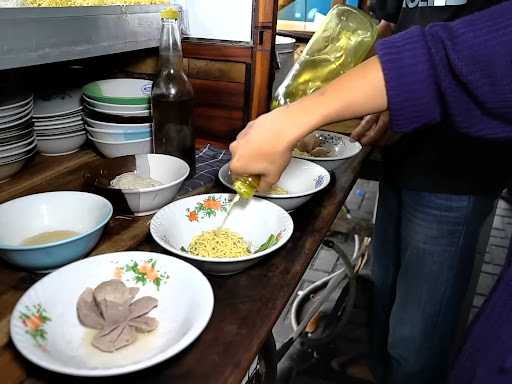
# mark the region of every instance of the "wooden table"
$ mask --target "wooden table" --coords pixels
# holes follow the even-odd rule
[[[215,306],[212,318],[202,335],[188,348],[177,356],[146,370],[118,378],[96,379],[71,378],[46,371],[28,362],[15,349],[9,338],[9,317],[17,300],[41,276],[16,269],[0,261],[0,375],[2,383],[54,383],[58,382],[75,383],[89,382],[122,383],[158,383],[239,384],[273,327],[334,220],[352,187],[368,150],[364,149],[360,154],[348,160],[336,171],[329,187],[293,214],[295,230],[289,242],[278,251],[248,270],[234,276],[224,277],[207,276],[214,289]],[[50,158],[39,156],[12,180],[0,185],[0,204],[16,197],[39,192],[59,190],[84,190],[81,172],[99,158],[93,151],[83,150],[78,153],[63,157]],[[97,255],[102,253],[134,249],[163,252],[148,234],[150,217],[137,218],[113,217],[101,241],[92,254]],[[212,185],[210,191],[220,190],[220,186]]]

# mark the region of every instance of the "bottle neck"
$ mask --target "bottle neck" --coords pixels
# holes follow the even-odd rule
[[[183,70],[183,58],[180,35],[177,20],[169,19],[163,19],[162,22],[160,49],[160,65],[161,71],[169,71],[171,72]]]

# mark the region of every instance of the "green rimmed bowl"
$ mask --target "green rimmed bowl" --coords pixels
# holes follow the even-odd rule
[[[83,87],[83,94],[88,98],[99,102],[120,105],[142,105],[149,104],[151,95],[152,81],[140,79],[121,78],[119,79],[110,79],[92,82]]]

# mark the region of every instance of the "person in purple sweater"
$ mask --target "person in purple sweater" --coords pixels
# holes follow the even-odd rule
[[[412,383],[418,384],[439,383],[445,378],[448,370],[450,353],[462,305],[471,276],[478,237],[483,221],[491,213],[495,201],[507,184],[511,173],[495,165],[507,163],[510,158],[511,143],[497,140],[484,140],[461,134],[452,128],[458,115],[452,117],[423,122],[422,129],[403,135],[382,150],[384,173],[381,183],[373,241],[372,265],[373,305],[371,324],[373,370],[379,383],[405,384]],[[393,23],[395,32],[405,31],[415,26],[426,26],[434,22],[454,20],[492,6],[501,0],[446,0],[440,1],[398,0],[376,0],[377,12],[387,23]],[[476,101],[459,94],[447,95],[447,99],[458,98],[457,102],[465,119],[473,117],[471,124],[488,128],[487,122],[475,120],[469,104]],[[395,53],[403,68],[401,75],[423,64],[401,46]],[[420,114],[426,100],[407,99]],[[485,32],[474,27],[460,32],[474,36]],[[428,78],[414,79],[416,84],[429,89]],[[393,121],[394,129],[400,129],[400,114],[395,111]],[[432,46],[434,61],[446,47]],[[461,66],[462,80],[475,75],[466,72],[469,68]],[[440,72],[440,84],[448,83],[451,79]],[[448,58],[447,65],[459,66]],[[439,96],[431,93],[429,97],[434,100]],[[443,107],[451,107],[447,102]]]
[[[275,183],[290,160],[293,147],[305,135],[329,123],[389,110],[392,131],[405,137],[420,133],[426,140],[413,140],[420,146],[422,142],[456,151],[461,145],[463,157],[445,165],[448,176],[461,177],[466,181],[464,188],[480,187],[483,191],[425,192],[399,187],[403,191],[384,191],[393,202],[380,219],[388,224],[380,234],[380,247],[402,245],[401,254],[402,260],[388,259],[389,290],[394,294],[392,300],[386,304],[386,293],[379,298],[388,312],[382,314],[383,328],[382,348],[387,355],[387,365],[378,375],[379,382],[402,383],[441,383],[447,369],[449,348],[458,314],[458,307],[467,285],[481,222],[491,209],[494,199],[507,181],[499,179],[507,170],[498,161],[510,160],[512,132],[512,1],[507,1],[500,5],[454,22],[433,24],[426,28],[414,27],[377,43],[377,55],[310,96],[261,116],[246,127],[230,147],[233,155],[230,167],[233,174],[256,174],[262,176],[260,188],[265,190]],[[365,127],[353,134],[364,143],[376,143],[386,132],[386,128]],[[436,143],[428,138],[433,128],[443,139]],[[480,151],[479,142],[488,148],[498,148],[495,156],[487,150]],[[402,220],[400,232],[396,231],[395,220]],[[482,160],[488,168],[482,169],[474,159]],[[471,174],[480,182],[475,184],[467,178]],[[447,184],[437,182],[437,186],[453,186],[448,179]],[[508,150],[506,154],[500,149],[504,144]],[[474,153],[467,153],[468,148],[474,148]]]

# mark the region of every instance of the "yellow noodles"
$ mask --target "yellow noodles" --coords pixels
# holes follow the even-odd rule
[[[214,230],[207,231],[193,238],[189,246],[188,252],[194,255],[199,256],[217,258],[223,258],[228,257],[235,258],[252,254],[247,243],[239,234],[226,229],[216,229]]]
[[[289,192],[284,188],[276,184],[271,188],[270,194],[277,195],[287,195]]]

